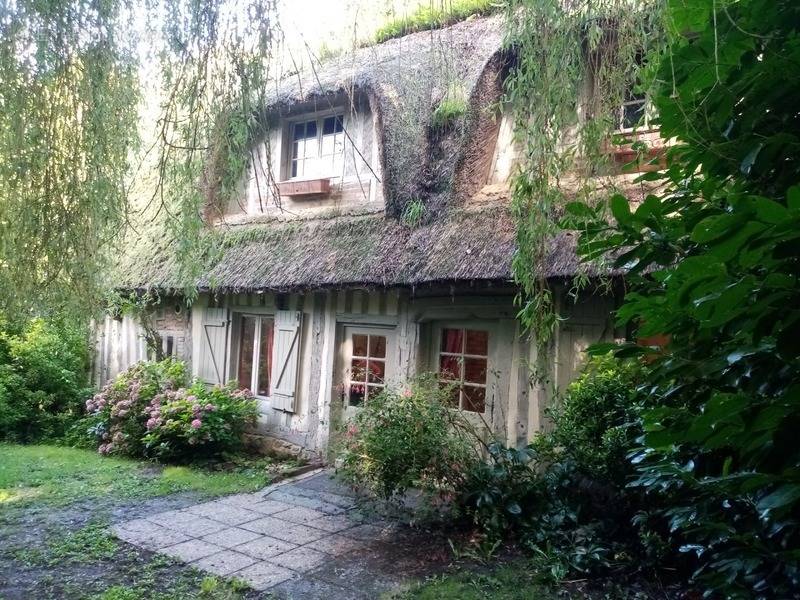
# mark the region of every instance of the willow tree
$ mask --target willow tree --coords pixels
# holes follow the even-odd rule
[[[515,115],[515,136],[521,150],[519,168],[513,180],[513,207],[516,218],[519,250],[514,263],[514,272],[520,288],[521,317],[540,344],[547,344],[557,319],[553,293],[541,266],[545,264],[550,241],[559,230],[558,223],[566,205],[572,200],[582,200],[594,204],[596,199],[607,197],[616,184],[615,178],[600,176],[609,172],[608,141],[620,141],[614,133],[621,106],[631,92],[646,93],[649,79],[642,76],[664,42],[665,0],[510,0],[507,4],[507,43],[515,57],[515,65],[507,82],[507,99]],[[574,283],[579,287],[587,281],[579,274]]]
[[[124,222],[127,208],[125,178],[137,138],[137,80],[132,37],[122,2],[20,0],[4,5],[0,13],[0,308],[14,318],[41,309],[77,309],[96,300],[106,262],[104,249]]]
[[[0,7],[0,309],[14,320],[33,313],[68,313],[85,316],[101,305],[114,257],[119,254],[125,227],[134,238],[154,219],[166,228],[177,250],[188,283],[195,274],[204,250],[198,241],[208,189],[229,189],[245,166],[247,141],[258,127],[257,107],[264,99],[277,24],[274,0],[147,1],[135,4],[124,0],[19,0]],[[148,98],[140,104],[143,90]]]

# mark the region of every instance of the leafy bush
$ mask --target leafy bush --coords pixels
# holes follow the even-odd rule
[[[188,374],[184,363],[169,358],[159,362],[144,362],[136,364],[107,385],[86,403],[87,417],[81,421],[84,431],[93,436],[101,454],[121,454],[181,461],[239,450],[245,426],[254,422],[257,414],[256,402],[249,392],[226,387],[207,388],[202,382],[196,382],[187,388]],[[73,431],[70,437],[80,443],[85,439],[81,431]]]
[[[148,418],[145,424],[147,431],[142,440],[147,455],[165,459],[186,459],[219,454],[240,449],[245,426],[255,422],[257,414],[257,403],[248,390],[237,390],[232,387],[216,387],[209,389],[202,383],[196,382],[189,388],[163,392],[155,395],[144,411]]]
[[[636,471],[626,457],[636,446],[636,439],[641,433],[638,417],[642,401],[636,387],[642,376],[639,367],[605,356],[590,360],[579,378],[570,385],[560,403],[549,411],[553,422],[552,431],[538,436],[532,444],[523,449],[505,448],[500,443],[489,444],[487,461],[476,463],[468,472],[460,498],[462,509],[489,539],[498,540],[512,536],[539,555],[549,557],[555,570],[563,574],[571,570],[589,572],[605,569],[617,563],[636,560],[640,567],[645,560],[657,560],[662,557],[664,546],[661,534],[650,530],[641,494],[626,487]],[[638,514],[637,527],[631,523]]]
[[[82,329],[66,324],[33,319],[20,331],[11,331],[0,319],[0,438],[25,442],[59,438],[80,415],[83,400],[89,393],[87,376],[89,351],[87,335]]]
[[[569,207],[573,227],[580,232],[578,252],[592,262],[604,253],[614,268],[628,268],[631,289],[618,312],[620,324],[638,327],[640,336],[669,335],[667,351],[653,362],[647,374],[648,393],[655,401],[643,414],[643,446],[634,459],[639,471],[635,484],[656,507],[673,543],[695,562],[695,579],[708,593],[727,597],[800,598],[800,437],[800,343],[800,162],[796,159],[800,127],[797,110],[800,81],[785,74],[796,71],[800,55],[797,39],[800,5],[794,0],[752,0],[721,4],[709,1],[668,3],[668,57],[646,61],[656,89],[652,95],[663,138],[671,141],[665,171],[644,174],[643,179],[657,182],[656,191],[636,207],[618,193],[603,207],[580,204]],[[633,343],[617,349],[619,357],[644,351]]]
[[[590,359],[579,377],[569,385],[561,401],[548,410],[553,426],[550,432],[539,437],[534,444],[538,451],[556,462],[569,461],[586,476],[620,489],[624,488],[634,471],[626,457],[636,445],[636,439],[642,432],[639,421],[644,397],[636,390],[644,377],[638,364],[621,361],[608,354]]]
[[[140,456],[144,454],[142,439],[146,433],[147,414],[145,410],[154,397],[166,391],[179,389],[188,383],[188,374],[184,363],[170,359],[157,362],[140,362],[119,375],[115,380],[105,385],[103,389],[86,402],[86,412],[94,416],[94,420],[87,420],[91,427],[90,433],[94,435],[99,443],[98,451],[103,454],[124,454],[132,456]]]
[[[482,532],[492,541],[498,540],[512,533],[521,534],[533,517],[545,508],[542,481],[536,469],[538,465],[538,454],[530,447],[519,449],[505,447],[494,441],[487,446],[488,459],[472,462],[459,491],[458,502],[463,511]]]
[[[401,495],[409,488],[415,487],[440,498],[451,499],[475,454],[464,434],[464,428],[456,413],[447,407],[447,390],[440,388],[434,377],[424,376],[402,391],[388,389],[371,399],[352,421],[345,424],[344,441],[338,473],[353,486],[363,488],[386,500]]]

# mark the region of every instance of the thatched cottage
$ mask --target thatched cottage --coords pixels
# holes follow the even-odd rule
[[[576,299],[568,296],[569,282],[578,265],[570,235],[552,240],[550,254],[542,268],[553,281],[559,312],[566,317],[544,354],[524,335],[518,322],[511,265],[515,252],[515,227],[510,211],[509,179],[516,159],[510,115],[501,107],[502,84],[508,68],[499,16],[473,19],[437,31],[412,34],[335,58],[308,72],[281,81],[266,111],[273,125],[265,137],[254,141],[249,166],[236,197],[207,215],[211,226],[225,229],[228,243],[213,267],[197,282],[200,298],[187,309],[179,299],[163,301],[155,318],[166,352],[188,360],[195,376],[213,385],[234,380],[256,393],[261,405],[260,431],[265,441],[324,455],[344,421],[387,385],[399,384],[418,373],[435,372],[444,381],[459,383],[453,406],[482,418],[509,444],[524,444],[545,425],[543,412],[555,387],[565,387],[581,364],[586,345],[614,336],[611,314],[616,300],[611,293],[585,292]],[[97,381],[105,380],[147,354],[136,322],[108,318],[98,337]],[[123,288],[169,292],[177,288],[168,247],[130,260]]]

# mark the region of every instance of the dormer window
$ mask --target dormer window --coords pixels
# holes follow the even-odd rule
[[[344,144],[345,138],[343,124],[343,114],[325,116],[291,123],[290,135],[291,145],[289,174],[291,179],[309,179],[336,176],[342,172],[344,153]]]
[[[628,91],[616,117],[616,131],[621,132],[629,132],[638,129],[649,129],[650,127],[647,100],[645,94],[639,94]]]

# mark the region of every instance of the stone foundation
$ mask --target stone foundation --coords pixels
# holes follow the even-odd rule
[[[261,433],[250,432],[244,434],[243,439],[246,448],[255,453],[283,458],[299,457],[307,460],[318,461],[320,457],[314,452],[297,444],[275,437]]]

